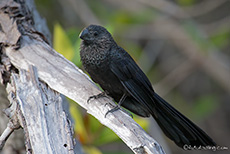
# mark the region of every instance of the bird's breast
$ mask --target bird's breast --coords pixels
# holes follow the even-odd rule
[[[92,48],[89,48],[82,50],[80,53],[82,63],[87,72],[92,69],[95,70],[102,71],[106,69],[107,66],[108,68],[109,63],[107,53],[108,52],[97,49]]]

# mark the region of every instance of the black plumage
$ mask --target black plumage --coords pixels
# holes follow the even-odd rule
[[[104,27],[96,25],[90,25],[81,32],[80,37],[83,40],[80,49],[80,54],[81,60],[85,69],[90,75],[94,82],[98,83],[106,93],[110,96],[117,102],[119,102],[123,95],[124,101],[120,102],[123,107],[140,116],[145,117],[152,115],[167,137],[174,141],[179,147],[183,147],[184,145],[199,146],[213,146],[217,144],[203,131],[197,126],[168,103],[155,92],[154,91],[150,82],[143,72],[128,53],[122,48],[118,46],[108,31]]]

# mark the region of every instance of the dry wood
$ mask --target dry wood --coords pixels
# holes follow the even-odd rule
[[[15,92],[16,100],[18,101],[14,101],[18,106],[16,114],[19,119],[19,123],[23,128],[28,141],[26,145],[27,151],[33,151],[33,153],[64,153],[80,153],[76,147],[73,138],[73,133],[71,129],[70,121],[67,119],[66,114],[63,110],[62,103],[62,99],[59,94],[48,87],[43,82],[39,82],[35,67],[30,67],[29,72],[21,69],[19,75],[15,74],[12,74],[12,80]],[[13,91],[9,91],[10,94]]]

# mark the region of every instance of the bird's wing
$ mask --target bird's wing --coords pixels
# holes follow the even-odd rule
[[[110,68],[113,73],[118,77],[122,84],[128,92],[133,97],[144,106],[148,109],[152,109],[154,104],[150,104],[150,102],[153,103],[152,96],[154,92],[153,90],[150,82],[146,76],[135,62],[131,57],[129,54],[124,51],[125,52],[121,52],[122,56],[115,56],[116,59],[112,60],[111,61]]]

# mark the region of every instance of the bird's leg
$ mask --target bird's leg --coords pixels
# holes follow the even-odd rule
[[[103,97],[111,98],[107,95],[106,91],[104,91],[96,95],[90,96],[87,101],[88,104],[90,100],[93,99],[97,99]]]
[[[111,113],[120,109],[131,117],[133,118],[132,114],[131,114],[127,111],[122,108],[121,105],[123,103],[127,96],[125,92],[123,95],[116,106],[112,109],[106,112],[105,117],[106,117],[108,113]]]

